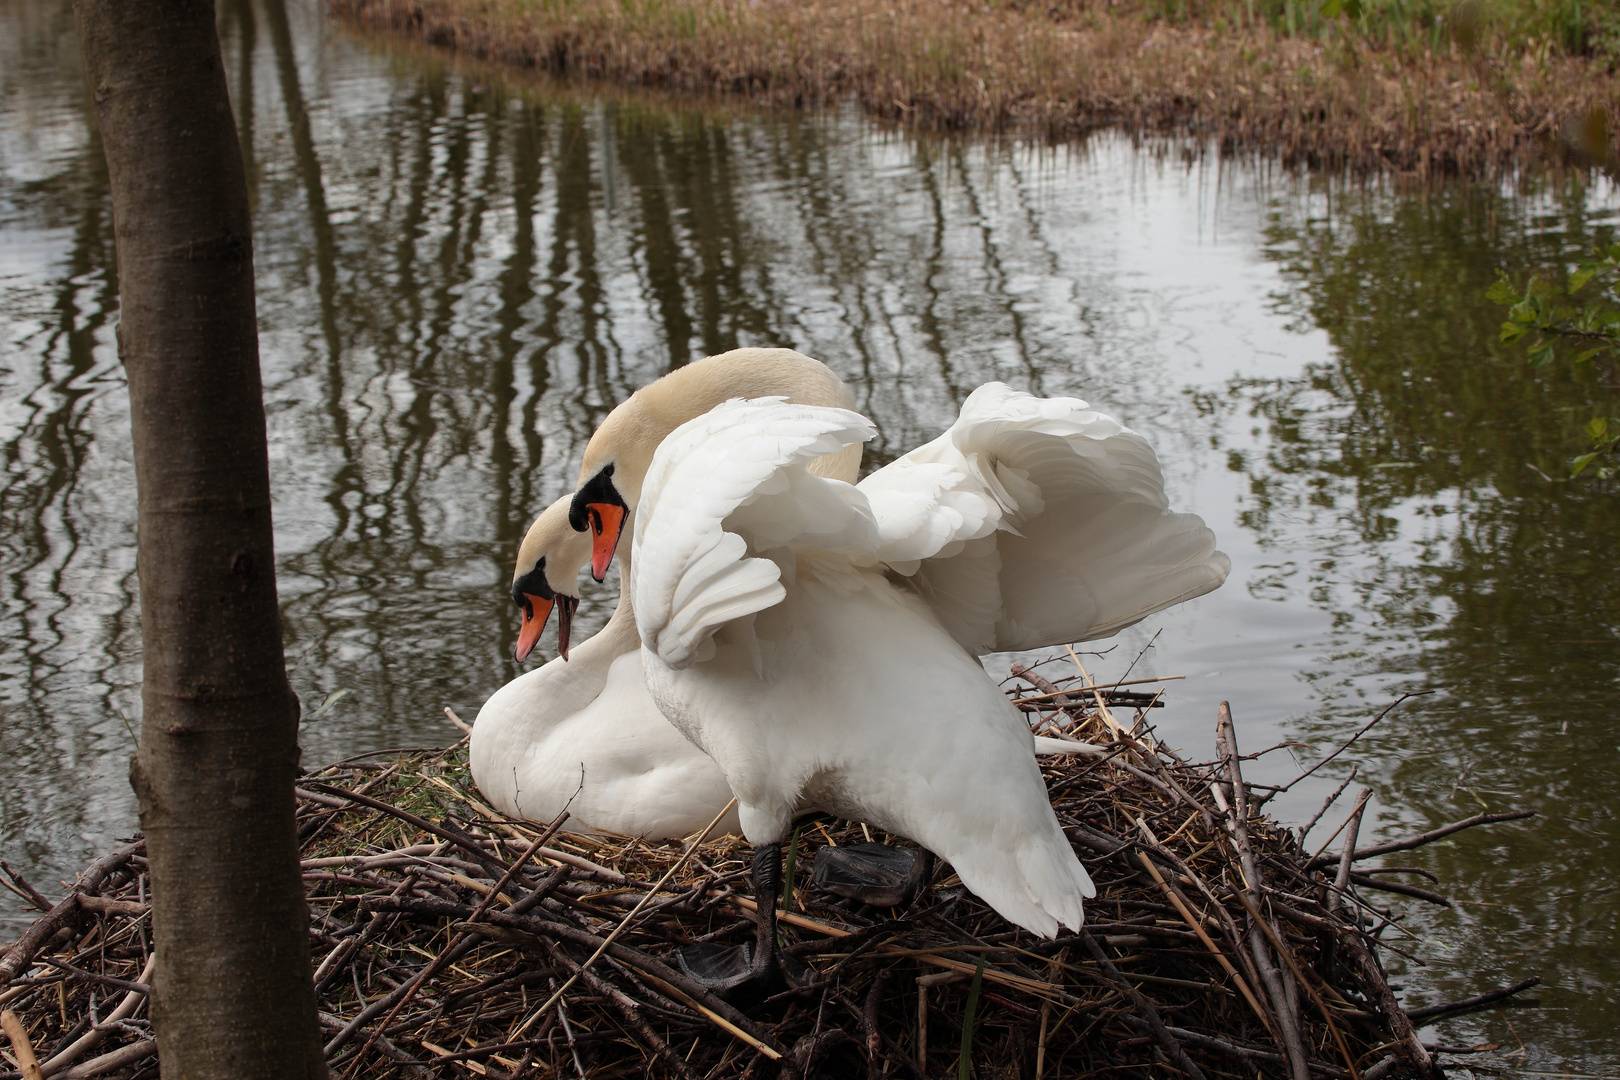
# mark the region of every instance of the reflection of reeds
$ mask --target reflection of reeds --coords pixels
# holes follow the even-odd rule
[[[1350,870],[1355,860],[1433,840],[1448,830],[1314,860],[1297,835],[1257,812],[1266,789],[1245,782],[1228,710],[1221,706],[1220,762],[1193,766],[1155,740],[1144,719],[1159,697],[1071,686],[1072,698],[1026,670],[1019,702],[1050,735],[1093,740],[1106,754],[1047,763],[1043,771],[1057,816],[1100,885],[1082,932],[1045,941],[1011,927],[965,891],[943,863],[900,908],[874,908],[814,889],[808,864],[829,845],[861,842],[863,825],[820,820],[800,831],[801,867],[779,924],[786,951],[801,963],[801,987],[741,1010],[682,972],[676,947],[752,939],[756,927],[747,846],[734,836],[696,844],[568,835],[498,818],[470,791],[463,749],[368,754],[302,779],[298,815],[324,1041],[335,1076],[452,1075],[452,1061],[483,1077],[579,1075],[762,1076],[942,1074],[951,1071],[982,1076],[1094,1076],[1169,1062],[1185,1076],[1423,1077],[1431,1060],[1381,972],[1378,936],[1391,918],[1360,893],[1370,887],[1446,903],[1437,895]],[[31,895],[45,914],[1,960],[0,1007],[16,1009],[25,1038],[80,1074],[142,1063],[155,1049],[140,1024],[151,971],[141,842],[100,859],[61,903]],[[95,1027],[90,1043],[76,1043],[98,998],[104,1015],[111,995],[135,1024]],[[1116,724],[1107,706],[1138,709],[1131,728]]]
[[[743,94],[781,104],[825,102],[853,94],[871,113],[936,129],[1025,129],[1056,137],[1111,123],[1142,131],[1193,131],[1218,137],[1226,147],[1273,150],[1289,162],[1441,171],[1478,171],[1540,154],[1571,122],[1613,104],[1620,92],[1605,37],[1574,35],[1588,55],[1574,55],[1553,40],[1500,20],[1463,19],[1458,45],[1444,18],[1371,2],[1359,23],[1321,19],[1318,3],[1209,1],[1166,5],[1165,0],[1069,0],[1048,6],[975,1],[943,7],[935,0],[813,0],[622,0],[617,4],[565,0],[332,0],[331,11],[353,25],[397,30],[488,58],[554,71],[675,90]]]

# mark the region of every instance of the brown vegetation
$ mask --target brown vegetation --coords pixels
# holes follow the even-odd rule
[[[1277,152],[1286,162],[1363,169],[1478,172],[1540,157],[1551,146],[1585,145],[1604,159],[1614,143],[1602,116],[1615,114],[1620,81],[1606,52],[1572,55],[1549,40],[1469,31],[1460,45],[1443,19],[1430,21],[1435,32],[1396,43],[1338,18],[1314,35],[1289,36],[1261,18],[1167,20],[1144,8],[1150,0],[1070,0],[1049,6],[986,0],[617,0],[330,0],[333,14],[353,27],[394,30],[478,56],[560,73],[688,92],[723,93],[794,106],[854,98],[876,116],[938,129],[1019,130],[1057,139],[1109,124],[1133,131],[1213,135],[1226,148]]]
[[[764,1001],[728,1001],[689,976],[678,950],[752,940],[755,924],[747,845],[731,836],[691,845],[558,835],[553,827],[501,820],[471,792],[461,749],[367,755],[301,779],[299,821],[325,1051],[334,1076],[606,1076],[755,1077],[959,1075],[959,1051],[968,1047],[976,1077],[1099,1077],[1167,1063],[1183,1075],[1395,1080],[1434,1076],[1434,1046],[1420,1043],[1377,960],[1391,918],[1368,889],[1446,904],[1435,892],[1356,869],[1358,862],[1524,813],[1479,816],[1401,841],[1357,846],[1364,795],[1343,825],[1343,850],[1314,857],[1300,835],[1269,820],[1257,809],[1271,789],[1245,783],[1229,712],[1221,707],[1217,761],[1194,766],[1156,740],[1144,720],[1160,696],[1074,687],[1065,692],[1026,669],[1019,704],[1050,734],[1100,743],[1107,756],[1048,761],[1043,769],[1057,816],[1100,887],[1081,932],[1046,941],[1007,925],[937,863],[896,907],[874,907],[817,889],[812,871],[829,846],[893,839],[829,819],[802,825],[790,847],[793,893],[779,926],[802,985]],[[62,1076],[152,1076],[154,1046],[140,1025],[152,969],[145,847],[140,841],[99,861],[54,905],[14,873],[11,886],[46,913],[1,959],[0,1008],[17,1011],[8,1028],[16,1061],[32,1053]],[[1532,980],[1469,1002],[1414,1011],[1435,1016],[1526,989]],[[1136,718],[1124,731],[1104,704]]]

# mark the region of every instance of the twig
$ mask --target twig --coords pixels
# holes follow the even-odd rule
[[[16,1013],[10,1009],[0,1012],[0,1025],[11,1044],[24,1080],[43,1080],[43,1074],[24,1025]]]
[[[1435,905],[1448,908],[1453,906],[1451,900],[1445,896],[1429,890],[1399,882],[1376,878],[1360,872],[1353,872],[1348,876],[1351,883],[1370,889],[1416,898]]]
[[[159,1048],[154,1040],[143,1039],[118,1048],[54,1075],[54,1080],[84,1080],[122,1069],[157,1053]]]
[[[103,1040],[110,1029],[133,1014],[140,1005],[148,999],[146,994],[130,990],[109,1016],[67,1047],[54,1055],[41,1066],[42,1073],[52,1074],[64,1069]],[[138,982],[150,984],[156,964],[157,957],[154,952],[146,962]]]
[[[500,877],[506,868],[494,860],[470,837],[433,824],[418,816],[382,801],[355,791],[348,791],[323,783],[309,782],[307,786],[317,791],[371,807],[449,842],[469,853],[495,877]]]
[[[1287,1061],[1285,1056],[1262,1049],[1211,1036],[1207,1034],[1170,1025],[1168,1030],[1178,1038],[1192,1045],[1221,1051],[1242,1060],[1254,1060],[1286,1065]],[[1341,1070],[1312,1062],[1312,1070],[1331,1077],[1349,1079],[1349,1074]],[[1362,1076],[1365,1080],[1371,1075],[1370,1071]]]
[[[1278,792],[1285,792],[1293,786],[1313,774],[1342,753],[1352,745],[1364,734],[1388,715],[1391,711],[1410,698],[1429,694],[1434,691],[1406,692],[1359,729],[1332,753],[1325,757],[1293,780],[1279,788]]]
[[[1139,652],[1125,671],[1120,677],[1122,679],[1128,679],[1131,672],[1143,657],[1148,650],[1152,648],[1157,639],[1162,633],[1162,627],[1157,629],[1149,641]]]
[[[0,860],[0,868],[13,883],[6,886],[28,901],[40,912],[49,912],[54,905],[4,860]]]
[[[1508,998],[1540,984],[1542,980],[1539,976],[1534,976],[1511,986],[1455,1002],[1422,1007],[1405,1011],[1407,1016],[1411,1020],[1427,1019],[1465,1011]]]
[[[1302,845],[1304,838],[1355,778],[1359,769],[1359,765],[1353,765],[1349,774],[1328,797],[1318,811],[1297,834]]]
[[[460,931],[444,950],[427,965],[420,974],[410,981],[386,1018],[368,1038],[355,1055],[347,1075],[351,1077],[370,1046],[383,1034],[420,987],[424,985],[438,972],[453,962],[451,958],[464,941],[477,939],[476,932]],[[543,843],[556,833],[571,815],[565,808],[548,827],[504,873],[493,888],[484,895],[469,921],[476,922],[501,895],[503,890],[518,874]]]
[[[1440,1075],[1427,1051],[1419,1040],[1411,1020],[1401,1007],[1377,962],[1363,943],[1359,934],[1346,927],[1340,930],[1340,941],[1345,951],[1360,970],[1364,980],[1370,988],[1396,1039],[1395,1053],[1423,1075],[1439,1080]]]
[[[1269,1019],[1245,980],[1205,931],[1200,921],[1196,919],[1179,893],[1166,882],[1146,852],[1140,852],[1138,857],[1178,912],[1235,983],[1239,990],[1267,1031],[1276,1037]]]
[[[665,1041],[658,1035],[641,1015],[635,1002],[622,992],[566,955],[561,946],[553,947],[553,954],[561,963],[583,979],[593,991],[607,999],[653,1051],[675,1074],[687,1080],[697,1080],[697,1076],[686,1062],[671,1050]]]
[[[1280,937],[1240,891],[1235,894],[1256,925],[1265,933],[1274,948],[1292,971],[1298,983],[1319,1010],[1344,1059],[1353,1080],[1361,1080],[1354,1060],[1326,1004],[1309,981]]]
[[[514,1036],[522,1033],[555,1004],[584,971],[589,969],[623,932],[647,903],[686,862],[737,802],[735,795],[689,845],[679,858],[674,862],[659,881],[621,921],[583,965],[580,972],[573,975],[526,1021],[514,1032]]]
[[[1125,686],[1161,683],[1171,681],[1185,680],[1188,676],[1172,676],[1156,678],[1147,678],[1104,684],[1091,684],[1089,675],[1084,675],[1085,681],[1081,689],[1087,692],[1093,692],[1118,688]],[[1013,699],[1011,703],[1016,705],[1061,696],[1077,696],[1075,687],[1046,693]],[[1086,670],[1082,666],[1080,671]]]
[[[1081,929],[1079,937],[1098,965],[1132,1003],[1170,1058],[1191,1080],[1203,1080],[1203,1074],[1187,1055],[1185,1050],[1166,1028],[1158,1012],[1131,982],[1123,977],[1096,940],[1088,931]]]
[[[1242,776],[1234,723],[1228,702],[1222,701],[1218,708],[1217,731],[1217,748],[1225,763],[1232,797],[1231,834],[1238,851],[1247,892],[1255,903],[1250,913],[1251,923],[1264,920],[1257,914],[1262,882],[1248,833],[1248,794]],[[1281,1029],[1293,1080],[1309,1080],[1308,1058],[1298,1020],[1297,1003],[1288,979],[1272,963],[1265,943],[1260,936],[1250,934],[1250,950],[1269,995]]]
[[[130,857],[145,849],[143,840],[102,857],[90,866],[69,894],[51,908],[48,914],[35,921],[12,948],[0,960],[0,984],[7,983],[29,968],[38,952],[64,927],[75,924],[80,910],[79,900],[82,894],[96,892],[110,875],[129,861]]]
[[[1352,855],[1355,861],[1416,848],[1466,829],[1476,826],[1529,818],[1537,815],[1534,809],[1501,813],[1481,813],[1473,816],[1412,837],[1359,849]],[[1332,859],[1317,856],[1309,863],[1310,868],[1329,863]]]
[[[119,979],[82,969],[66,962],[48,956],[43,959],[46,964],[59,969],[78,979],[97,983],[124,991],[150,995],[151,987],[144,983]]]
[[[878,1080],[879,1072],[879,1059],[882,1055],[882,1035],[879,1023],[879,1011],[881,1004],[882,992],[889,975],[888,970],[879,970],[876,975],[869,990],[861,1018],[868,1066],[868,1080]]]
[[[767,1056],[780,1055],[782,1051],[768,1042],[769,1037],[750,1030],[752,1021],[709,991],[649,955],[616,942],[608,942],[607,956],[636,968],[662,986],[678,990],[683,1003],[700,1002],[704,1013],[733,1033],[744,1032],[745,1041],[764,1047]],[[544,938],[559,938],[596,949],[604,944],[603,939],[588,930],[531,916],[492,910],[483,915],[488,927],[514,930]],[[425,898],[382,896],[367,898],[365,902],[370,909],[420,913],[434,917],[466,918],[473,910],[472,906]],[[513,909],[526,903],[527,897]],[[479,931],[489,933],[482,925]]]
[[[1364,809],[1374,793],[1372,789],[1364,787],[1359,794],[1357,801],[1346,823],[1345,830],[1345,840],[1334,885],[1327,904],[1329,912],[1335,911],[1342,903],[1343,895],[1350,883],[1355,846]]]

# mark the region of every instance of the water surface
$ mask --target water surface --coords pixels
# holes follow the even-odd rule
[[[1180,676],[1158,721],[1190,753],[1209,754],[1216,702],[1232,700],[1247,750],[1293,741],[1250,767],[1261,780],[1286,781],[1404,691],[1425,691],[1275,807],[1284,819],[1305,820],[1353,765],[1376,791],[1374,833],[1392,838],[1480,810],[1537,809],[1534,822],[1472,833],[1397,861],[1439,874],[1458,907],[1414,912],[1392,943],[1430,961],[1424,968],[1390,954],[1413,1003],[1455,998],[1539,972],[1542,1008],[1462,1017],[1430,1031],[1452,1044],[1503,1043],[1482,1071],[1606,1075],[1620,1070],[1620,950],[1615,950],[1620,733],[1610,718],[1617,674],[1616,491],[1555,482],[1588,414],[1616,411],[1613,371],[1528,371],[1495,343],[1501,315],[1481,295],[1500,266],[1520,276],[1614,237],[1620,193],[1583,176],[1444,187],[1292,176],[1185,144],[1138,146],[1116,135],[1065,148],[906,137],[842,112],[772,117],[547,88],[341,33],[303,2],[221,0],[220,25],[252,191],[282,601],[293,684],[305,700],[305,760],[455,738],[441,707],[472,717],[486,694],[515,674],[509,560],[530,517],[571,486],[584,440],[613,405],[675,364],[743,344],[791,345],[833,365],[880,428],[870,466],[934,436],[982,381],[1086,398],[1147,434],[1160,450],[1174,503],[1206,517],[1235,565],[1225,589],[1130,630],[1093,668],[1116,675],[1152,640],[1136,672]],[[133,485],[124,387],[113,344],[117,297],[106,185],[65,3],[19,0],[0,8],[0,464],[0,852],[48,890],[135,825],[125,773],[140,719]],[[611,601],[588,593],[581,620],[599,626]]]

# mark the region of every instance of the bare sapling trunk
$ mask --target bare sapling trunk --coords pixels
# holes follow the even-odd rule
[[[75,13],[110,176],[121,300],[118,342],[128,379],[139,502],[139,572],[144,656],[143,731],[131,772],[149,850],[156,960],[152,1012],[164,1075],[191,1078],[325,1077],[310,975],[307,910],[298,863],[293,786],[297,761],[297,704],[286,679],[274,574],[266,437],[256,332],[251,232],[244,173],[210,2],[74,0]]]

